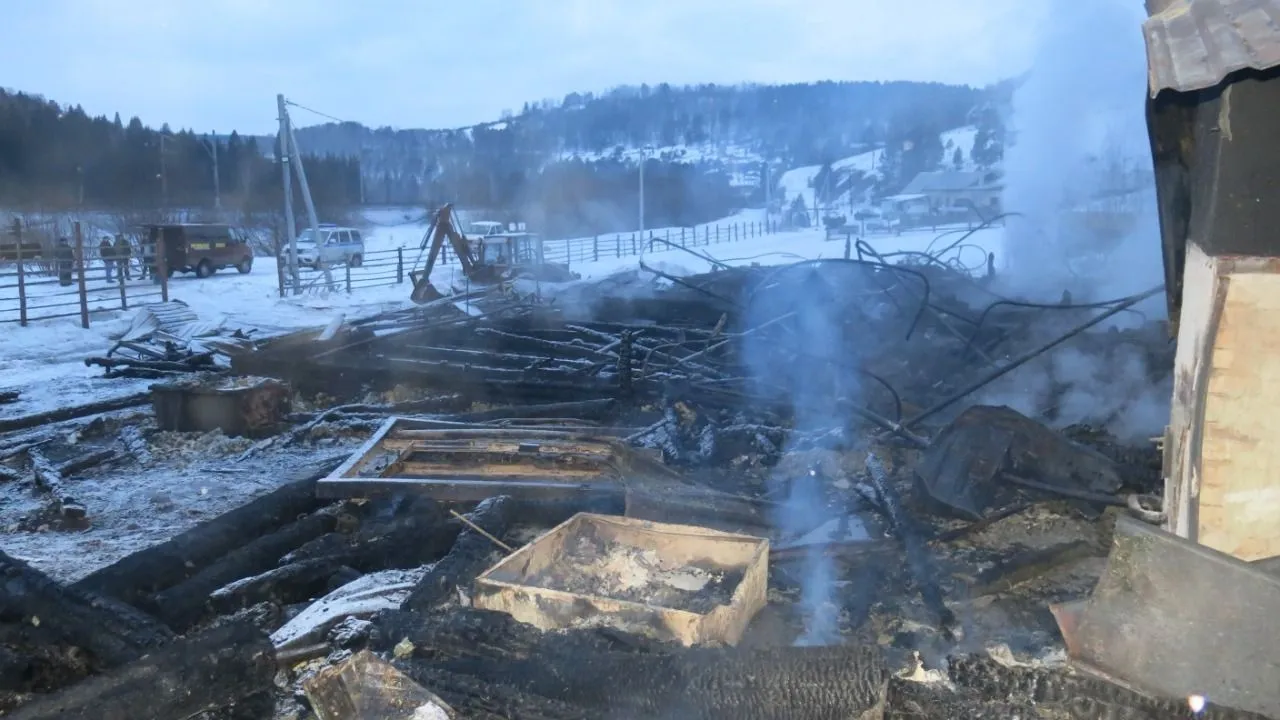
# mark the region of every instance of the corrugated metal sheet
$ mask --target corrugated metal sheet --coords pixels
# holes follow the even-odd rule
[[[1167,8],[1152,15],[1144,24],[1149,63],[1149,83],[1152,96],[1167,88],[1185,92],[1216,86],[1230,73],[1247,68],[1263,70],[1280,65],[1280,0],[1173,0]]]

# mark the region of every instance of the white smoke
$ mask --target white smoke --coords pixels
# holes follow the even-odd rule
[[[1076,302],[1106,300],[1139,292],[1162,282],[1163,270],[1144,105],[1147,73],[1141,25],[1145,17],[1142,4],[1133,0],[1047,0],[1050,7],[1030,73],[1013,97],[1012,142],[1005,155],[1005,207],[1025,217],[1009,221],[1005,289],[1024,297],[1056,301],[1066,289]],[[1141,309],[1149,315],[1159,312],[1163,303],[1157,298]]]

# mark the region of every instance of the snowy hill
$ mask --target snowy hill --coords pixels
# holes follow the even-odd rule
[[[814,185],[823,165],[808,165],[787,171],[779,179],[778,188],[783,195],[781,199],[783,209],[791,206],[797,196],[803,198],[804,206],[811,210],[822,206],[846,211],[865,203],[866,189],[873,182],[882,178],[881,160],[884,153],[883,147],[842,158],[831,163],[831,177],[823,180],[834,189],[851,183],[855,186],[819,201],[818,191]],[[971,157],[978,130],[976,126],[966,125],[941,133],[940,138],[943,148],[942,167],[973,171],[978,166]],[[954,165],[954,159],[957,149],[960,153],[961,165]]]

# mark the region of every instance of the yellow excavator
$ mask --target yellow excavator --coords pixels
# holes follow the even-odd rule
[[[494,285],[520,277],[555,283],[579,279],[581,275],[571,272],[566,265],[545,262],[542,239],[537,235],[525,232],[497,232],[470,240],[457,225],[453,204],[447,204],[434,212],[421,244],[419,255],[409,275],[413,285],[411,300],[420,304],[445,297],[429,280],[432,271],[442,256],[446,242],[452,251],[468,284],[483,286]],[[423,252],[427,254],[425,265],[421,265]]]

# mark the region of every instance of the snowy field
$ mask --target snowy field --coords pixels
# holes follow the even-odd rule
[[[34,322],[26,329],[13,324],[0,325],[0,390],[20,390],[24,394],[19,402],[0,406],[0,417],[18,416],[144,390],[151,381],[101,378],[102,369],[85,367],[83,358],[106,353],[114,338],[128,327],[134,311],[115,310],[94,312],[90,330],[82,330],[76,317]],[[276,268],[273,258],[257,258],[252,273],[221,272],[202,280],[190,275],[173,277],[169,297],[186,302],[203,321],[267,335],[323,325],[339,314],[353,319],[408,306],[409,284],[359,288],[350,294],[340,291],[281,298],[278,293]],[[781,264],[803,259],[844,256],[843,241],[827,241],[822,231],[808,230],[767,235],[693,248],[693,253],[671,248],[636,256],[604,257],[598,262],[574,263],[571,268],[586,280],[595,280],[620,271],[637,269],[641,261],[668,274],[681,275],[710,271],[712,263],[692,253],[713,257],[730,265]],[[871,236],[867,241],[881,253],[944,247],[963,233],[952,233],[935,243],[941,232],[919,231],[896,236]],[[425,226],[419,222],[371,227],[368,242],[369,249],[391,249],[402,243],[415,252]],[[986,250],[1002,255],[1002,228],[991,228],[969,237],[961,259],[967,266],[980,267]],[[431,278],[438,288],[465,284],[456,263],[438,267]],[[761,211],[749,211],[721,222],[743,222],[759,216]],[[402,218],[403,213],[387,213]]]

